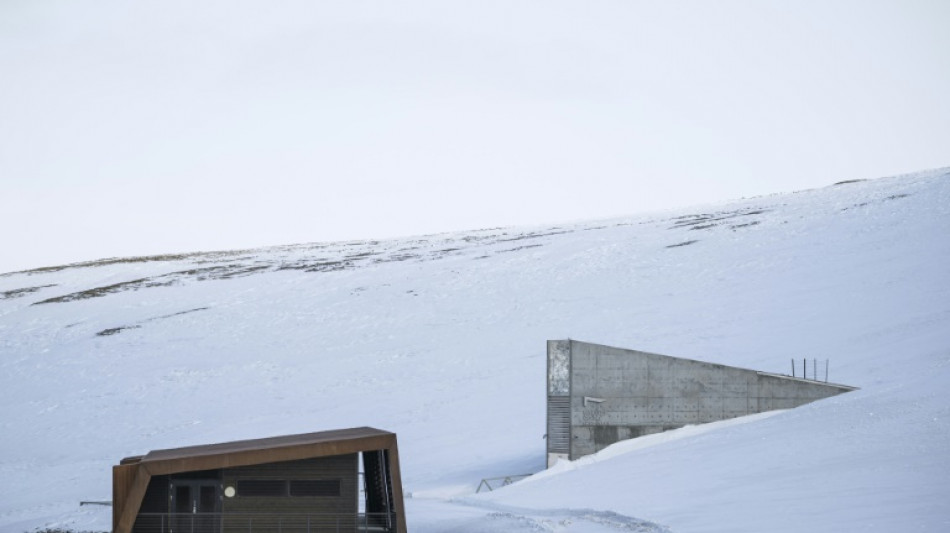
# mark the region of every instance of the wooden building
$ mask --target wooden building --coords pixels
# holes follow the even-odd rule
[[[405,533],[406,527],[396,436],[390,432],[365,427],[154,451],[146,455],[126,458],[113,468],[113,533],[310,533],[367,531]]]

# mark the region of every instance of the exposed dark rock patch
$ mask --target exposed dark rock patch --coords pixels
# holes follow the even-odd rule
[[[735,225],[733,225],[730,227],[734,230],[745,227],[754,226],[760,224],[760,221],[752,221],[752,222]]]
[[[310,262],[304,261],[286,264],[281,265],[277,270],[301,270],[307,272],[328,272],[345,270],[353,267],[353,262],[345,260],[326,260]]]
[[[508,242],[528,239],[532,239],[556,235],[573,233],[573,230],[562,230],[558,231],[543,232],[520,234],[512,237],[504,238],[499,238],[496,242]]]
[[[169,280],[158,281],[151,278],[142,278],[134,280],[98,287],[47,299],[36,302],[31,305],[36,305],[54,303],[62,303],[92,298],[102,297],[114,293],[121,292],[127,290],[137,290],[146,288],[172,285],[177,281],[173,279]]]
[[[672,218],[674,222],[670,229],[674,229],[687,227],[690,229],[709,229],[716,226],[721,222],[739,217],[753,216],[769,212],[771,210],[758,208],[747,209],[727,212],[711,213],[706,213],[691,215],[685,215]]]
[[[118,327],[105,329],[96,333],[97,336],[111,336],[119,333],[122,331],[130,329],[139,329],[146,323],[178,316],[196,312],[209,309],[209,307],[201,307],[192,309],[146,319],[140,321],[132,325]]]
[[[666,246],[666,248],[673,248],[685,246],[693,244],[699,241],[697,240],[690,240],[671,245]]]
[[[58,285],[54,284],[47,284],[49,285],[44,285],[28,287],[1,292],[0,293],[0,300],[5,299],[10,299],[22,297],[32,293],[34,293],[44,288],[54,287]]]
[[[97,336],[111,336],[119,333],[124,330],[131,329],[137,329],[142,327],[139,325],[134,325],[132,326],[124,326],[112,328],[105,329],[96,333]]]
[[[910,196],[910,194],[904,193],[900,193],[881,198],[875,201],[862,202],[858,204],[853,205],[849,207],[842,208],[841,211],[846,211],[850,209],[854,209],[864,207],[871,205],[875,203],[881,203],[894,200],[905,198]]]
[[[119,292],[130,290],[139,290],[149,288],[171,286],[188,279],[199,281],[226,279],[245,276],[272,268],[267,265],[251,265],[237,264],[235,265],[219,265],[185,270],[97,287],[36,302],[32,305],[55,303],[62,303],[100,297]]]
[[[4,275],[21,274],[26,274],[30,275],[37,274],[57,272],[68,269],[77,268],[90,268],[122,264],[181,261],[188,260],[220,261],[224,258],[249,253],[249,250],[234,250],[234,251],[200,252],[177,254],[167,254],[147,256],[138,256],[122,258],[107,258],[91,261],[80,262],[32,269],[4,274]]]
[[[544,245],[538,244],[533,244],[531,245],[526,245],[514,248],[501,250],[496,251],[496,253],[508,253],[526,249],[542,247]]]
[[[405,253],[398,253],[389,256],[375,259],[374,262],[377,263],[398,262],[421,258],[421,256],[417,254]]]

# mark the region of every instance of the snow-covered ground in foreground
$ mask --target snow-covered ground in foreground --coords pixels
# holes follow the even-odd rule
[[[108,531],[111,510],[78,502],[111,499],[111,468],[120,458],[162,448],[365,425],[395,431],[399,438],[410,531],[414,533],[552,531],[734,532],[949,531],[950,489],[950,172],[946,169],[631,218],[542,228],[497,229],[374,242],[315,244],[257,250],[104,261],[0,276],[0,533],[19,533],[45,527]],[[544,463],[545,399],[545,340],[565,337],[786,374],[792,359],[830,359],[830,379],[862,389],[789,411],[696,427],[625,443],[491,493],[474,493],[482,478],[540,472]]]

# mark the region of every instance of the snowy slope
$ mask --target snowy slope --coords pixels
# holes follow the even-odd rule
[[[160,448],[363,425],[375,426],[398,433],[411,531],[833,531],[945,531],[950,529],[950,391],[950,173],[947,169],[631,218],[543,228],[495,229],[387,241],[319,244],[230,252],[102,261],[0,276],[0,533],[17,533],[48,526],[107,531],[110,510],[79,505],[79,501],[111,499],[111,466],[122,457]],[[540,471],[544,460],[544,340],[566,337],[787,374],[791,358],[830,358],[830,378],[862,390],[776,415],[713,428],[680,430],[651,445],[606,450],[595,458],[489,494],[473,494],[481,478]]]

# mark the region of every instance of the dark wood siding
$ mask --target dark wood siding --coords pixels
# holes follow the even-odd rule
[[[330,531],[334,531],[339,522],[341,531],[352,530],[357,518],[359,489],[358,482],[358,457],[356,453],[350,454],[223,469],[223,487],[237,488],[240,480],[280,480],[288,483],[293,480],[340,480],[340,496],[290,496],[288,491],[282,496],[244,496],[239,491],[232,497],[225,497],[222,503],[222,511],[225,517],[224,533],[243,533],[249,530],[248,519],[254,519],[253,528],[255,532],[279,531],[283,533]]]

